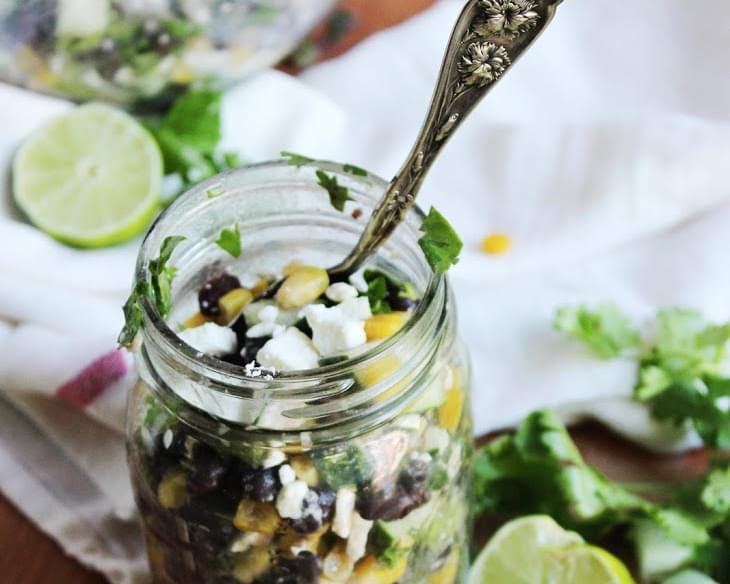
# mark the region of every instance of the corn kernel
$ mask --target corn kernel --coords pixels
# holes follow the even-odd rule
[[[204,315],[200,312],[196,312],[196,313],[185,321],[182,326],[183,330],[188,329],[195,328],[203,325],[209,322],[209,318]]]
[[[180,60],[177,60],[170,71],[170,78],[174,83],[182,85],[187,85],[194,80],[194,76],[192,70],[184,63]]]
[[[251,289],[254,298],[258,297],[265,292],[273,281],[273,279],[269,277],[262,277]]]
[[[269,554],[267,548],[253,548],[236,559],[233,571],[234,577],[243,584],[251,584],[263,575],[270,570],[271,559]]]
[[[326,271],[321,268],[310,266],[301,266],[294,269],[286,278],[279,289],[276,295],[276,299],[280,307],[285,309],[298,308],[302,307],[312,302],[322,295],[329,285],[329,277]]]
[[[157,492],[159,502],[164,508],[174,510],[183,507],[189,500],[189,496],[187,490],[187,483],[186,476],[183,470],[179,468],[174,468],[167,471],[164,475],[158,487]]]
[[[464,393],[460,388],[455,387],[447,391],[445,403],[439,408],[438,415],[440,426],[447,430],[452,431],[457,428],[461,419],[464,402]]]
[[[354,573],[348,584],[394,584],[400,580],[406,571],[407,565],[407,555],[403,553],[391,567],[379,562],[374,555],[368,555],[359,562],[355,568]]]
[[[460,559],[458,549],[453,549],[445,563],[436,571],[430,575],[427,581],[428,584],[451,584],[457,581]]]
[[[380,340],[388,337],[396,333],[405,323],[408,317],[408,312],[390,312],[392,313],[378,314],[373,316],[365,322],[364,326],[368,341]]]
[[[282,268],[281,272],[284,277],[288,276],[297,269],[303,266],[301,262],[297,260],[293,260],[288,263]]]
[[[353,571],[353,564],[346,552],[346,541],[338,541],[325,557],[322,563],[322,575],[321,582],[334,583],[349,582],[349,578]]]
[[[269,535],[273,535],[277,530],[280,524],[280,518],[273,504],[258,502],[244,499],[240,501],[235,517],[233,520],[234,525],[240,530],[246,532],[255,532]]]
[[[221,313],[217,319],[219,324],[226,325],[236,319],[245,306],[252,301],[253,295],[250,291],[244,288],[237,288],[230,291],[220,298],[218,304]]]
[[[292,467],[298,479],[304,481],[309,487],[314,488],[319,484],[319,472],[318,470],[306,455],[292,457],[289,461],[289,463]]]
[[[507,252],[511,246],[511,240],[507,235],[499,233],[494,233],[484,238],[481,243],[481,248],[483,252],[493,255],[498,255]]]

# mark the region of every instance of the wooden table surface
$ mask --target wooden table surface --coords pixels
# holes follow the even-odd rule
[[[65,555],[59,546],[19,513],[5,498],[0,496],[0,581],[10,584],[102,584],[106,581],[101,575],[86,569],[73,559]],[[587,425],[574,430],[573,434],[587,459],[598,466],[612,478],[619,480],[678,480],[695,472],[706,464],[706,457],[701,453],[677,457],[658,457],[650,455],[615,437],[596,425]],[[326,57],[338,54],[375,31],[398,23],[409,16],[433,4],[434,0],[404,0],[397,2],[390,0],[343,0],[340,7],[354,14],[353,27],[346,38],[327,51]]]

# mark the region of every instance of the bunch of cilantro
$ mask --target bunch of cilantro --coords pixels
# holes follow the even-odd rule
[[[564,307],[556,313],[555,328],[585,343],[599,358],[628,358],[637,360],[635,399],[646,404],[655,418],[696,430],[713,456],[707,474],[669,490],[665,485],[623,485],[611,481],[585,462],[564,427],[552,412],[542,411],[531,414],[512,435],[501,436],[484,447],[478,455],[475,468],[475,492],[478,511],[514,515],[545,513],[594,542],[609,537],[628,537],[634,545],[639,572],[646,582],[657,582],[688,569],[694,569],[721,583],[730,582],[730,464],[726,455],[730,444],[730,375],[726,350],[730,339],[730,325],[709,325],[698,312],[684,309],[660,310],[653,335],[646,339],[614,305],[602,305],[593,310],[583,307]]]
[[[222,137],[221,116],[221,107],[222,93],[214,90],[203,89],[188,91],[180,96],[163,117],[150,117],[142,120],[159,145],[163,158],[165,173],[168,177],[167,184],[172,185],[170,191],[163,194],[163,199],[168,202],[191,186],[224,170],[241,166],[241,160],[235,152],[222,151],[219,144]]]

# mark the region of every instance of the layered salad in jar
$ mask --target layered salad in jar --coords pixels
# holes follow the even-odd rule
[[[78,99],[101,99],[127,105],[150,101],[165,103],[189,85],[231,83],[258,69],[272,65],[288,53],[328,10],[333,2],[317,0],[24,0],[3,2],[0,8],[0,75],[4,80]]]
[[[324,446],[307,442],[305,431],[299,446],[257,443],[246,445],[203,439],[150,395],[141,405],[129,454],[143,518],[152,566],[157,581],[259,584],[417,584],[451,584],[461,581],[468,561],[467,485],[472,440],[463,364],[450,352],[431,370],[427,386],[395,419],[372,431]],[[248,376],[273,380],[282,372],[309,370],[347,360],[384,342],[406,325],[421,300],[413,285],[376,269],[357,272],[346,282],[332,282],[322,267],[291,262],[277,275],[237,273],[235,267],[211,271],[193,299],[188,299],[189,312],[179,327],[179,338],[198,352],[239,367]],[[356,390],[367,390],[398,368],[397,358],[386,358],[355,375]],[[251,422],[258,427],[267,427],[266,408]],[[274,294],[263,293],[279,277],[284,279]]]

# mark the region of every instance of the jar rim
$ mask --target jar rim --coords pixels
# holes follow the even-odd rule
[[[282,383],[302,384],[336,374],[380,356],[401,342],[424,316],[430,304],[445,285],[446,277],[429,269],[430,276],[421,301],[403,327],[388,338],[368,349],[344,360],[307,370],[277,371],[274,379],[278,385]],[[227,376],[245,383],[262,383],[258,378],[246,375],[242,368],[204,354],[200,356],[198,351],[180,340],[179,336],[168,324],[148,297],[143,297],[142,304],[146,324],[151,325],[170,348],[192,361],[196,361],[212,372]],[[136,269],[136,281],[147,281],[149,277],[147,261],[159,250],[150,253],[150,244],[154,230],[173,214],[183,202],[184,198],[193,196],[197,193],[209,191],[221,183],[221,179],[236,175],[242,175],[253,170],[287,168],[291,166],[285,158],[251,164],[241,168],[229,170],[204,181],[182,194],[175,202],[162,212],[145,235],[138,258]],[[343,164],[327,160],[315,160],[301,166],[325,170],[356,181],[368,186],[373,183],[384,192],[388,184],[383,178],[369,172],[367,179],[344,171]],[[413,213],[420,223],[425,217],[424,212],[415,203],[408,214]]]

